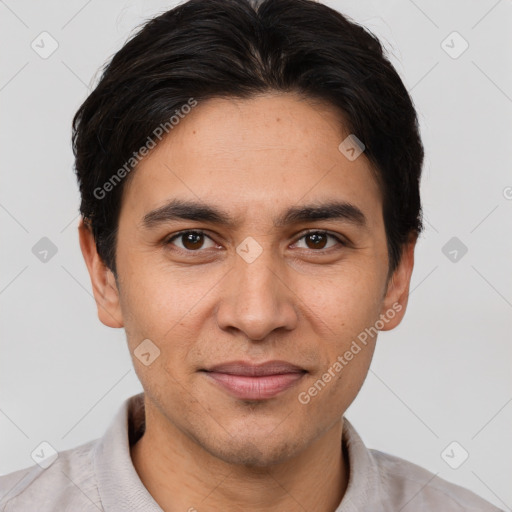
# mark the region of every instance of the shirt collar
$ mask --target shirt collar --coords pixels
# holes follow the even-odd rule
[[[130,453],[130,445],[134,444],[144,432],[144,394],[140,393],[125,400],[104,435],[95,447],[93,457],[99,492],[105,512],[124,512],[128,510],[136,512],[163,512],[141,481],[133,465]],[[348,454],[349,468],[349,479],[345,495],[335,512],[359,512],[372,505],[382,505],[381,485],[377,465],[372,455],[350,422],[344,417],[342,439]]]
[[[378,466],[373,456],[351,423],[344,416],[343,425],[342,442],[348,453],[349,477],[347,488],[340,504],[335,512],[361,512],[364,510],[378,510],[382,512],[389,510],[384,505],[384,494],[381,487],[381,483]]]
[[[96,447],[93,457],[98,484],[98,488],[103,507],[106,512],[124,512],[128,510],[135,512],[163,512],[141,481],[132,462],[130,452],[130,442],[134,443],[141,431],[144,423],[144,394],[140,393],[125,400],[106,432]]]

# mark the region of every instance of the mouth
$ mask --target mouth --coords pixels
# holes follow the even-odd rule
[[[241,361],[235,361],[214,366],[208,369],[201,370],[207,378],[234,397],[247,400],[264,400],[274,397],[295,385],[303,378],[307,371],[293,364],[283,361],[273,361],[257,364]]]

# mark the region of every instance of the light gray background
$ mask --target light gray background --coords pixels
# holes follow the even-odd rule
[[[512,510],[512,390],[510,333],[512,326],[512,175],[511,171],[512,57],[512,1],[378,1],[332,1],[326,2],[381,36],[418,109],[426,152],[422,189],[426,230],[418,245],[408,310],[403,323],[394,331],[381,333],[372,367],[362,391],[347,414],[369,446],[406,458],[451,481],[467,487],[503,509]],[[124,398],[143,390],[134,373],[122,330],[109,329],[98,322],[88,274],[79,248],[77,233],[79,195],[72,167],[70,125],[73,114],[96,82],[98,69],[120,48],[132,30],[144,20],[175,5],[164,1],[24,1],[0,0],[0,32],[3,60],[0,72],[0,105],[1,111],[0,270],[1,343],[0,362],[0,473],[6,473],[34,464],[29,454],[44,439],[60,451],[101,436]],[[454,439],[470,453],[468,460],[455,471],[439,455]],[[42,59],[30,46],[41,31],[48,31],[60,46],[48,59]],[[469,43],[469,48],[455,60],[440,45],[455,30]],[[57,245],[58,253],[44,264],[30,250],[44,236]],[[468,247],[468,253],[453,263],[441,250],[454,235]],[[461,40],[447,41],[454,52],[460,47]]]

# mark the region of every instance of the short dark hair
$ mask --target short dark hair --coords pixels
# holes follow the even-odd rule
[[[383,198],[383,213],[389,257],[389,276],[400,261],[403,246],[412,234],[418,236],[423,228],[419,188],[424,152],[413,102],[398,74],[384,53],[381,43],[372,33],[331,8],[311,0],[190,0],[150,20],[118,51],[104,68],[99,82],[74,116],[72,140],[76,171],[81,197],[80,213],[92,229],[98,253],[117,278],[115,256],[119,216],[123,189],[132,174],[110,187],[107,199],[98,192],[124,166],[157,128],[165,123],[193,98],[197,102],[213,98],[249,98],[268,92],[293,92],[314,100],[320,100],[343,114],[345,128],[364,143],[366,155],[376,175]]]

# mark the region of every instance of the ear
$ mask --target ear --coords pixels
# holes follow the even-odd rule
[[[399,325],[405,314],[408,302],[410,282],[414,264],[414,251],[417,239],[417,235],[411,235],[409,241],[403,246],[401,260],[388,282],[385,296],[383,300],[380,318],[383,319],[384,327],[379,330],[383,331],[391,330]]]
[[[101,322],[108,327],[119,328],[124,326],[120,305],[118,288],[113,273],[103,262],[97,252],[95,240],[90,225],[81,218],[78,228],[80,245],[82,253],[90,275],[94,297],[97,305],[98,315]]]

